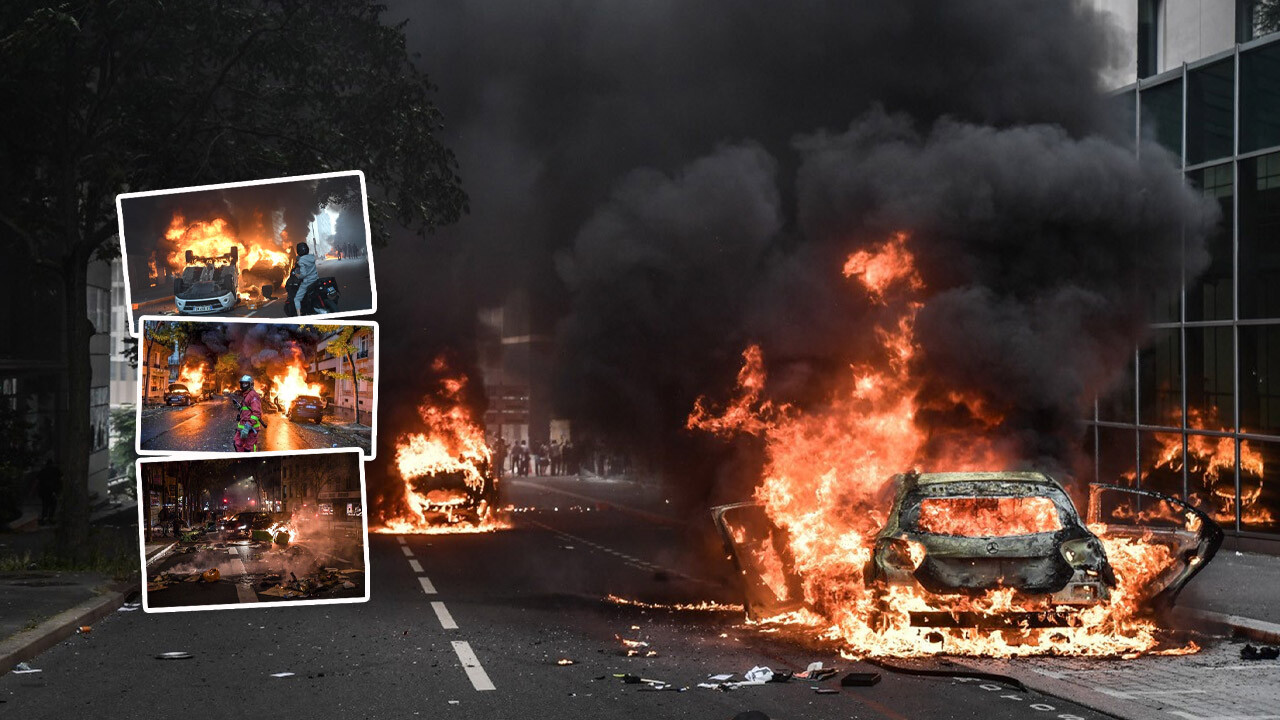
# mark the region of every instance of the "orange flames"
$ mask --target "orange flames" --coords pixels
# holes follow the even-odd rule
[[[261,264],[272,269],[286,266],[290,260],[289,253],[276,249],[280,246],[273,239],[254,233],[237,233],[224,218],[216,218],[211,221],[195,221],[188,223],[183,215],[175,213],[165,234],[171,248],[166,261],[173,272],[180,273],[186,267],[185,252],[190,249],[196,257],[219,257],[228,253],[234,246],[238,253],[238,269],[243,272]]]
[[[1191,483],[1199,482],[1200,492],[1193,489],[1189,494],[1193,503],[1198,505],[1217,522],[1234,527],[1236,516],[1235,466],[1236,462],[1235,440],[1231,437],[1187,434],[1185,468]],[[1239,463],[1241,477],[1240,500],[1241,523],[1248,525],[1270,525],[1276,521],[1271,509],[1254,506],[1262,493],[1265,470],[1264,460],[1259,452],[1251,448],[1248,440],[1240,440]],[[1140,477],[1144,484],[1154,472],[1165,471],[1181,475],[1184,464],[1182,435],[1178,433],[1152,433],[1156,451]],[[1188,408],[1187,427],[1192,428],[1222,428],[1215,410],[1202,411],[1197,408]],[[1135,479],[1135,474],[1131,471],[1121,476],[1132,483]]]
[[[284,412],[288,412],[294,400],[301,395],[321,396],[323,389],[321,384],[307,383],[305,365],[298,356],[293,361],[283,373],[273,376],[271,380],[275,396]]]
[[[455,509],[460,516],[465,506],[475,506],[475,497],[483,494],[488,483],[493,482],[489,475],[492,457],[483,429],[463,400],[467,381],[466,375],[450,373],[442,357],[433,362],[433,371],[444,376],[438,392],[426,398],[417,411],[424,427],[422,431],[402,434],[396,443],[395,465],[403,484],[404,498],[402,510],[385,520],[377,532],[398,533],[425,533],[489,531],[505,527],[506,523],[496,520],[486,502],[476,511],[480,522],[454,525]],[[415,481],[437,477],[460,477],[465,489],[455,487],[422,489]],[[445,524],[434,522],[430,515],[442,512],[446,517]]]
[[[977,596],[935,596],[917,587],[888,586],[879,597],[864,581],[864,571],[873,555],[874,536],[885,525],[892,498],[891,477],[897,473],[924,466],[945,471],[986,471],[1015,468],[1022,458],[1008,457],[996,441],[977,434],[962,438],[932,438],[915,421],[919,408],[914,400],[924,381],[912,373],[911,362],[919,350],[913,330],[925,287],[904,234],[898,233],[879,245],[849,255],[842,274],[858,282],[880,319],[873,328],[881,350],[878,361],[854,364],[824,407],[803,411],[761,399],[766,378],[762,351],[754,346],[746,350],[735,397],[722,412],[712,412],[703,398],[697,401],[687,425],[722,435],[745,431],[761,438],[766,452],[763,478],[754,493],[771,522],[785,533],[793,567],[800,580],[806,605],[822,614],[804,610],[774,619],[778,622],[811,624],[815,632],[842,643],[849,656],[919,656],[939,653],[1008,656],[1054,653],[1116,655],[1147,651],[1156,646],[1156,625],[1142,613],[1144,590],[1172,559],[1166,548],[1141,542],[1103,539],[1118,580],[1109,601],[1080,610],[1079,622],[1068,627],[928,630],[911,625],[909,614],[914,611],[973,612],[991,616],[1016,611],[1052,611],[1047,598],[1029,599],[1005,587]],[[948,533],[979,536],[1005,524],[995,535],[1046,527],[1057,522],[1035,498],[1003,499],[985,508],[986,498],[973,500],[974,507],[937,507],[925,521]],[[982,405],[957,392],[950,397],[989,428],[1002,421]],[[766,583],[780,600],[786,596],[785,579],[765,565]],[[747,549],[763,562],[772,540]]]
[[[921,503],[917,527],[920,531],[939,535],[1008,537],[1057,531],[1062,528],[1055,504],[1047,497],[1032,496],[1028,497],[949,497],[925,498]]]
[[[185,364],[180,371],[179,382],[187,386],[188,390],[193,393],[199,393],[203,386],[205,375],[205,366],[198,364]]]

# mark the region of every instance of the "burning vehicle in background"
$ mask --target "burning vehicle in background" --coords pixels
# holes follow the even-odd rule
[[[193,396],[186,385],[182,383],[170,383],[166,391],[165,398],[164,397],[166,406],[172,406],[176,405],[185,406],[190,406],[199,400]]]
[[[238,538],[251,538],[256,531],[268,531],[275,523],[271,513],[258,511],[248,511],[239,513],[225,523],[224,527],[229,537]]]
[[[174,278],[174,296],[178,314],[210,314],[231,310],[239,301],[239,272],[238,268],[239,248],[233,245],[224,255],[197,256],[189,249],[185,251],[186,266],[179,277]]]
[[[298,422],[302,419],[308,419],[317,424],[321,424],[324,411],[324,404],[318,395],[299,395],[293,401],[287,411],[287,418],[293,422]]]

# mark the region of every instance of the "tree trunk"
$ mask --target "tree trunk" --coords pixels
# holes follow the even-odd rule
[[[347,353],[346,358],[350,366],[353,385],[354,409],[354,420],[356,425],[360,425],[359,409],[359,398],[358,381],[359,375],[353,359],[350,353]]]
[[[90,389],[92,374],[90,351],[91,328],[87,313],[87,254],[73,251],[64,261],[63,276],[65,351],[67,370],[67,385],[60,446],[63,486],[59,501],[59,523],[56,546],[58,554],[65,558],[77,558],[87,555],[89,517],[88,494],[88,461],[92,446],[90,419]]]

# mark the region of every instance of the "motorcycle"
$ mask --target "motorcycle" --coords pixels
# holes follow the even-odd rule
[[[335,276],[326,276],[321,278],[306,293],[303,298],[301,315],[315,314],[326,314],[338,311],[339,291]],[[295,268],[286,279],[284,304],[285,314],[289,318],[298,315],[296,301],[297,291],[301,283],[301,278]]]

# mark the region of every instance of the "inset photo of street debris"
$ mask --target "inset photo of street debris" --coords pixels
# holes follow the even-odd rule
[[[143,459],[138,462],[138,510],[143,562],[143,608],[148,612],[245,607],[258,603],[294,604],[363,602],[369,598],[367,537],[362,464],[359,452],[351,450],[312,455],[274,454],[267,457],[175,460]],[[162,552],[145,552],[158,543],[167,545]]]
[[[138,364],[137,450],[141,455],[180,452],[215,453],[281,451],[316,451],[335,448],[358,448],[370,459],[375,452],[377,395],[377,324],[371,323],[296,324],[206,320],[174,320],[144,317]]]
[[[339,315],[366,314],[377,309],[363,173],[356,171],[199,187],[122,194],[116,198],[132,333],[137,334],[143,314],[242,316],[280,318],[318,314]]]

